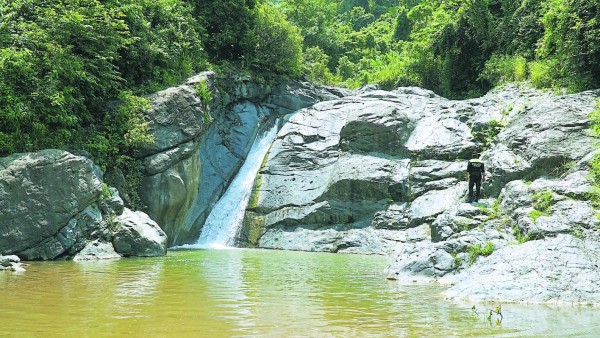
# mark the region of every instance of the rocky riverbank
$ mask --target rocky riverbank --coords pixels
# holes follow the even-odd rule
[[[598,212],[589,199],[593,186],[588,169],[596,147],[596,138],[590,131],[589,115],[599,98],[598,91],[561,96],[512,85],[492,92],[481,98],[462,101],[451,101],[419,88],[402,88],[389,92],[367,87],[354,95],[318,104],[294,114],[282,128],[255,183],[255,190],[245,218],[246,245],[275,249],[388,254],[395,258],[387,270],[388,278],[402,280],[426,279],[455,284],[448,292],[449,296],[488,300],[580,303],[600,301],[599,282]],[[483,187],[484,199],[477,205],[466,203],[467,185],[464,178],[467,162],[473,153],[480,153],[487,170],[487,179]]]

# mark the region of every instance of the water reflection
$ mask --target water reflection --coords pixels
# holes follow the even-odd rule
[[[124,259],[116,261],[84,262],[33,262],[23,275],[0,273],[0,309],[4,323],[10,323],[14,331],[3,330],[1,336],[26,337],[30,336],[103,337],[125,336],[176,337],[338,337],[346,336],[369,337],[451,337],[477,336],[526,337],[554,336],[595,337],[600,333],[599,311],[589,308],[557,308],[503,304],[503,321],[501,326],[490,325],[483,317],[474,315],[469,303],[451,303],[438,296],[444,288],[432,285],[401,284],[386,280],[382,272],[387,263],[384,257],[251,250],[172,250],[167,257],[155,259]],[[482,313],[487,305],[478,305]]]

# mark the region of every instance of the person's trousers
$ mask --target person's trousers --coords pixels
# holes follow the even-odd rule
[[[470,178],[469,181],[469,202],[473,202],[473,188],[475,185],[475,202],[478,202],[480,195],[481,183],[481,179],[480,177],[478,178]]]

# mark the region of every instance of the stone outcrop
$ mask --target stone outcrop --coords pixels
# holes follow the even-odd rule
[[[205,72],[189,79],[185,84],[159,92],[149,97],[152,107],[148,113],[151,130],[155,137],[155,142],[141,151],[145,166],[145,175],[140,188],[142,201],[148,206],[148,214],[168,235],[169,245],[191,243],[198,238],[205,220],[214,205],[222,195],[245,159],[254,139],[268,119],[273,119],[324,100],[335,99],[349,92],[330,88],[320,88],[304,82],[288,82],[273,86],[254,82],[244,77],[227,80],[217,80],[213,72]],[[211,93],[203,96],[199,91],[202,85]]]
[[[589,199],[593,184],[588,171],[596,146],[588,117],[600,96],[598,91],[561,96],[512,85],[502,88],[476,100],[452,101],[420,88],[402,88],[389,92],[370,87],[357,91],[354,95],[320,103],[295,113],[281,129],[256,180],[253,195],[247,209],[240,244],[275,249],[363,253],[390,253],[396,259],[387,269],[388,278],[402,280],[431,279],[454,284],[447,295],[486,300],[518,301],[597,302],[598,278],[593,276],[600,252],[595,240],[598,236],[598,211]],[[473,153],[480,153],[487,170],[482,203],[475,205],[465,203],[467,192],[465,177],[466,163]],[[484,275],[488,285],[474,286],[475,277]],[[591,287],[578,278],[578,273],[587,278]],[[561,267],[565,264],[571,267],[561,275]],[[545,284],[548,292],[537,292]],[[539,258],[546,252],[552,256]],[[561,252],[568,256],[561,261]]]
[[[45,150],[34,153],[14,154],[8,157],[0,158],[0,255],[12,254],[26,260],[46,260],[77,257],[81,259],[119,257],[123,255],[139,256],[164,255],[166,247],[164,239],[160,244],[153,244],[152,251],[140,246],[115,253],[111,241],[119,237],[113,226],[113,220],[124,212],[123,202],[115,191],[104,185],[99,169],[88,159],[62,150]],[[140,219],[131,221],[131,224],[147,231],[138,230],[139,235],[136,242],[145,237],[154,242],[156,235],[150,231],[163,233],[156,225]],[[158,245],[162,245],[162,250],[153,249]]]

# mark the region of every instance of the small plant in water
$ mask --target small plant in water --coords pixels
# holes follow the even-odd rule
[[[502,325],[503,318],[501,304],[499,304],[493,309],[488,308],[483,310],[481,315],[474,304],[471,309],[475,316],[479,318],[480,316],[485,318],[485,319],[489,324],[490,326],[494,326],[498,327]]]

